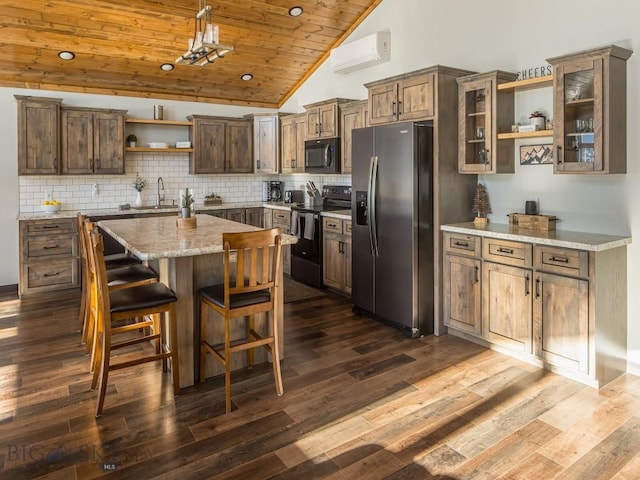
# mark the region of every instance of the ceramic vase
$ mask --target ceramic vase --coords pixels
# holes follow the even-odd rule
[[[136,197],[134,204],[135,207],[141,207],[142,205],[142,201],[141,192],[138,191]]]

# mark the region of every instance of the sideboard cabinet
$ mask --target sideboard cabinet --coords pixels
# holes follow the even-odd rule
[[[451,333],[493,348],[598,388],[606,384],[626,371],[627,327],[626,302],[626,247],[630,238],[585,233],[583,242],[572,232],[533,233],[529,230],[521,234],[505,225],[490,225],[481,231],[470,224],[444,225],[444,322]]]

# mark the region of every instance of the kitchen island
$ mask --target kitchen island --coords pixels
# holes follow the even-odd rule
[[[193,385],[198,375],[199,342],[197,290],[204,286],[221,282],[223,273],[223,253],[222,234],[228,232],[241,232],[256,231],[260,228],[207,215],[197,215],[197,228],[183,230],[177,229],[175,216],[155,216],[143,218],[104,220],[97,223],[100,228],[119,242],[122,246],[157,270],[162,281],[174,290],[178,298],[176,307],[181,388]],[[283,291],[278,287],[276,298],[276,319],[279,331],[283,333]],[[222,338],[222,322],[209,322],[211,338]],[[245,355],[238,355],[233,360],[232,369],[242,368],[246,361]],[[210,362],[206,372],[208,377],[222,372],[221,367]],[[282,245],[295,243],[298,239],[292,235],[282,234]],[[256,362],[268,360],[263,352],[256,351]],[[266,322],[258,316],[256,323],[258,328],[263,328]],[[284,358],[282,333],[280,339],[281,358]],[[282,286],[282,271],[278,283]],[[244,330],[238,327],[238,333]]]

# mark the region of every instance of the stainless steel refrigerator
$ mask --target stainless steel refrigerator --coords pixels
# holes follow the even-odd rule
[[[434,256],[433,250],[433,126],[429,122],[409,122],[353,130],[352,165],[352,214],[353,218],[352,239],[352,301],[354,310],[403,329],[412,337],[433,333]]]

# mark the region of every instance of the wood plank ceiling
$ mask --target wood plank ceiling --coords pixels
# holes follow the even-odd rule
[[[276,108],[282,105],[299,86],[382,0],[210,0],[214,23],[219,25],[221,44],[234,46],[235,50],[213,64],[202,67],[177,64],[172,72],[160,69],[162,63],[175,63],[176,58],[185,52],[194,28],[194,15],[198,8],[198,0],[21,0],[0,2],[0,86],[168,99]],[[65,50],[72,51],[76,57],[69,61],[60,60],[58,53]],[[303,7],[304,14],[293,18],[287,12],[294,6]],[[250,72],[254,78],[246,83],[239,77]]]

